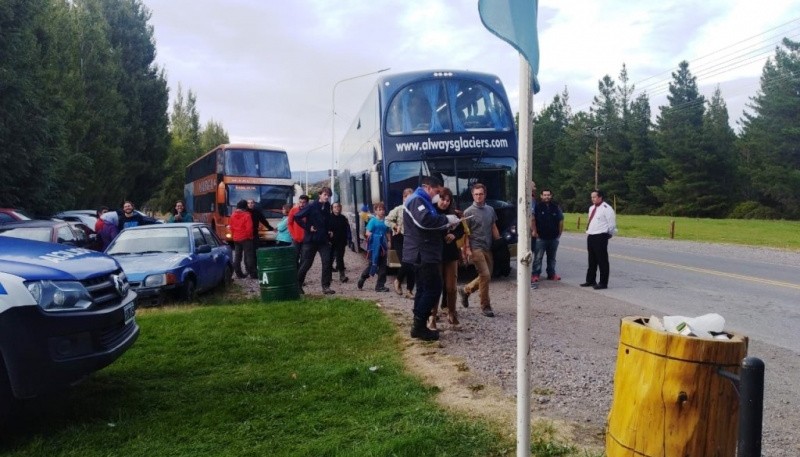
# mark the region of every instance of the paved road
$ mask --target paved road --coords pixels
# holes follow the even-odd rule
[[[728,246],[718,247],[696,243],[679,243],[668,241],[643,241],[615,236],[610,242],[609,248],[611,268],[610,289],[599,292],[610,297],[658,310],[664,314],[695,316],[715,311],[726,318],[726,329],[746,335],[752,339],[800,353],[800,276],[800,254]],[[587,262],[584,235],[564,234],[558,252],[558,268],[565,281],[583,283]]]

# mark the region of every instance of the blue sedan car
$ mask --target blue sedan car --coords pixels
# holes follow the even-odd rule
[[[105,252],[115,258],[121,265],[128,278],[131,286],[138,294],[137,305],[161,305],[170,295],[182,300],[193,301],[198,293],[212,289],[217,286],[229,284],[232,279],[233,268],[231,247],[221,241],[208,225],[201,223],[175,223],[133,227],[123,230],[108,247]]]

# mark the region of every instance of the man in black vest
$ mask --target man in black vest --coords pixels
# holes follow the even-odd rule
[[[438,331],[428,329],[426,323],[433,307],[437,305],[442,292],[441,268],[443,247],[443,232],[448,226],[458,222],[457,216],[439,214],[435,207],[442,184],[440,180],[434,177],[425,176],[420,179],[420,185],[408,198],[404,203],[403,225],[404,231],[403,260],[415,266],[416,289],[413,312],[413,324],[410,337],[428,341],[440,339]]]
[[[547,262],[546,271],[548,280],[561,280],[560,276],[556,272],[556,253],[563,230],[563,212],[557,203],[552,200],[552,192],[546,187],[541,193],[541,201],[535,205],[533,216],[534,220],[532,226],[533,236],[535,240],[535,256],[532,269],[532,283],[538,282],[541,271],[543,256],[547,253]]]

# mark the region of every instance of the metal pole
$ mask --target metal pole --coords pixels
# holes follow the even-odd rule
[[[764,380],[765,365],[763,361],[754,357],[746,357],[742,362],[740,375],[739,390],[740,397],[739,406],[738,448],[737,457],[761,457],[763,406]]]
[[[531,291],[529,286],[531,277],[531,261],[530,212],[531,186],[532,126],[532,83],[531,68],[524,56],[520,53],[520,71],[519,86],[520,90],[518,160],[517,207],[518,233],[517,256],[517,424],[517,456],[521,457],[530,455],[530,346],[530,313]]]
[[[594,188],[596,189],[600,188],[598,186],[599,179],[598,181],[599,169],[599,134],[600,133],[596,132],[595,158],[595,174],[594,178],[595,184]]]
[[[332,124],[331,129],[331,159],[330,182],[331,193],[334,191],[335,169],[335,125],[335,94],[336,88],[340,83],[376,74],[390,70],[392,68],[385,68],[380,70],[364,74],[343,79],[336,82],[332,88],[331,121]]]

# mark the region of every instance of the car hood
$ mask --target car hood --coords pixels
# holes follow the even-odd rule
[[[154,273],[165,272],[181,266],[191,257],[187,253],[170,253],[136,254],[113,256],[121,264],[123,269],[130,280],[133,280],[142,275]]]
[[[0,237],[0,271],[16,275],[31,280],[81,280],[119,270],[119,264],[112,258],[102,253],[86,249],[58,244]]]

